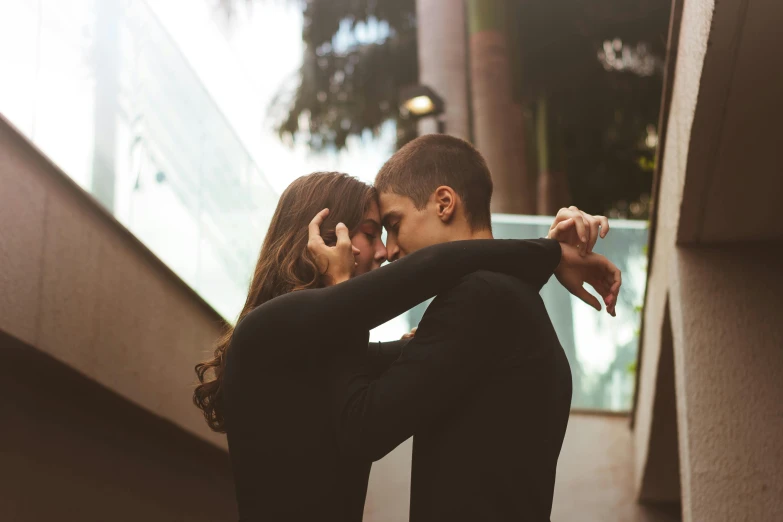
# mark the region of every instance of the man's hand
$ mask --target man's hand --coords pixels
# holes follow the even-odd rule
[[[615,309],[621,284],[621,271],[605,257],[598,254],[592,253],[582,256],[575,247],[561,243],[562,253],[561,261],[555,272],[557,279],[568,291],[600,312],[601,306],[598,300],[583,287],[584,282],[590,284],[604,300],[609,314],[615,317],[616,313]]]
[[[603,216],[593,216],[580,211],[575,205],[568,208],[561,208],[555,219],[547,237],[578,248],[582,256],[590,254],[598,238],[604,238],[609,231],[609,223],[607,218]]]
[[[417,327],[413,327],[410,332],[405,334],[401,337],[401,340],[410,339],[414,338],[417,330]]]
[[[320,233],[320,227],[326,217],[329,213],[329,209],[324,209],[316,215],[310,223],[308,229],[308,240],[307,247],[314,259],[319,272],[325,285],[329,286],[343,282],[351,278],[356,265],[354,256],[360,252],[357,248],[352,245],[347,227],[342,223],[338,223],[335,229],[337,240],[335,247],[330,247],[326,245]]]

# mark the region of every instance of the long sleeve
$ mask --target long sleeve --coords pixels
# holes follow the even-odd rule
[[[450,242],[431,246],[420,250],[388,265],[340,284],[325,288],[293,292],[276,298],[264,304],[247,316],[237,328],[236,336],[241,328],[245,335],[252,336],[254,330],[270,324],[289,335],[310,334],[315,341],[325,332],[344,327],[348,321],[352,330],[369,330],[404,312],[419,303],[452,287],[461,277],[480,269],[512,275],[540,289],[552,274],[560,261],[561,252],[559,243],[548,239],[526,240],[498,240],[488,239]]]
[[[425,424],[456,407],[473,388],[488,374],[487,370],[497,358],[502,345],[491,338],[506,324],[513,324],[513,318],[504,316],[503,294],[492,289],[478,274],[466,278],[445,296],[439,296],[429,309],[417,332],[401,355],[382,376],[374,375],[358,364],[358,358],[345,354],[334,362],[336,379],[333,384],[336,436],[342,451],[352,456],[374,460],[381,458]]]
[[[401,356],[403,348],[409,341],[409,339],[401,339],[401,340],[386,342],[372,342],[368,343],[368,349],[366,359],[368,366],[368,373],[374,376],[378,376],[387,370],[391,364]]]

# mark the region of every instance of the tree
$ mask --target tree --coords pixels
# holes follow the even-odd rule
[[[535,165],[533,151],[548,150],[549,159],[537,163],[563,168],[573,203],[591,213],[626,212],[635,203],[644,203],[651,185],[654,150],[644,144],[651,124],[653,135],[661,98],[662,70],[670,5],[667,0],[492,0],[492,4],[502,5],[506,15],[506,30],[511,37],[510,62],[514,102],[525,111],[529,131],[539,127],[534,122],[538,100],[546,98],[547,115],[545,145],[531,132],[520,146],[531,152],[525,165]],[[282,87],[271,108],[280,138],[305,140],[314,151],[344,147],[348,136],[379,132],[382,123],[393,119],[398,127],[398,147],[414,137],[416,129],[412,121],[401,118],[398,111],[399,87],[417,83],[418,74],[415,0],[298,0],[303,9],[305,54],[299,76]],[[375,38],[363,40],[357,37],[357,28],[374,32]],[[338,46],[336,34],[350,43]],[[645,218],[644,209],[631,217]],[[233,0],[221,0],[231,6]]]

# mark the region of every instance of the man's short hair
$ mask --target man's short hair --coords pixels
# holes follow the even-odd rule
[[[428,134],[415,139],[404,146],[389,159],[380,170],[375,181],[375,187],[379,193],[390,192],[410,198],[418,210],[424,209],[435,188],[443,185],[451,187],[462,199],[469,224],[473,230],[491,229],[490,203],[493,187],[489,170],[483,157],[470,143],[458,138],[442,134]]]

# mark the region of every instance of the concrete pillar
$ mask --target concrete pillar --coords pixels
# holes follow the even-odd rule
[[[535,195],[526,190],[528,184],[525,180],[525,164],[522,152],[523,135],[514,112],[518,108],[513,99],[510,63],[509,40],[506,33],[506,11],[505,2],[501,0],[468,0],[469,26],[470,74],[475,145],[485,158],[492,174],[495,190],[492,202],[492,211],[503,213],[534,214]]]
[[[416,0],[418,31],[419,82],[430,87],[443,98],[445,105],[444,121],[446,133],[469,141],[471,140],[468,97],[467,58],[467,43],[464,0]],[[420,121],[419,134],[437,133],[437,122],[431,118]]]

